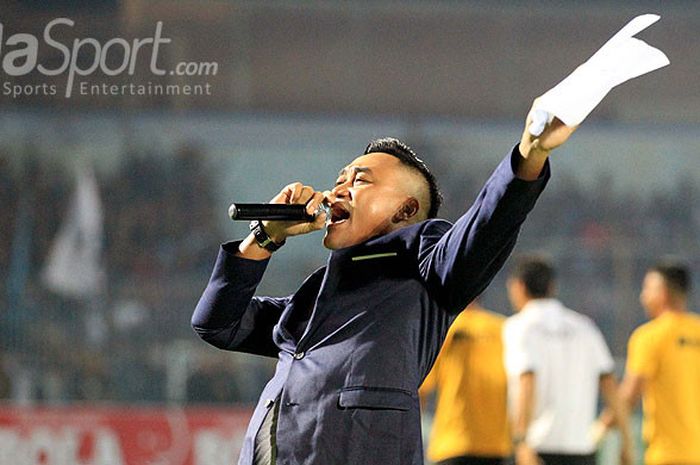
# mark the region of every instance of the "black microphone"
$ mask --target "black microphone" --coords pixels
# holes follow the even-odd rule
[[[262,220],[289,221],[313,221],[315,217],[306,213],[306,205],[298,204],[243,203],[234,203],[229,206],[228,214],[232,220]]]

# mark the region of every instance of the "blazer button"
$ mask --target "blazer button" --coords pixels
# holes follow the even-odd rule
[[[305,352],[301,351],[303,352],[298,352],[293,355],[294,359],[299,360],[303,359],[305,356]]]

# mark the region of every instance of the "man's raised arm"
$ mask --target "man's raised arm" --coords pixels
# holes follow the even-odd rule
[[[446,232],[440,224],[426,229],[422,249],[419,256],[421,273],[427,284],[442,301],[443,306],[450,312],[459,312],[472,300],[484,290],[504,263],[514,246],[522,223],[533,207],[549,176],[547,161],[551,151],[563,144],[577,128],[565,125],[555,117],[537,138],[528,132],[531,119],[528,115],[520,143],[497,168],[483,188],[471,208]]]

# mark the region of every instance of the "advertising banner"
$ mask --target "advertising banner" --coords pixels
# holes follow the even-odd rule
[[[202,408],[110,407],[63,407],[41,408],[0,407],[0,465],[231,465],[236,463],[249,417],[252,412],[244,408]]]

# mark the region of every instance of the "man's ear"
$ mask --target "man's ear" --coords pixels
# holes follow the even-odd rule
[[[417,199],[411,197],[407,200],[406,200],[392,218],[392,223],[399,223],[403,221],[408,221],[418,213],[420,205]]]

